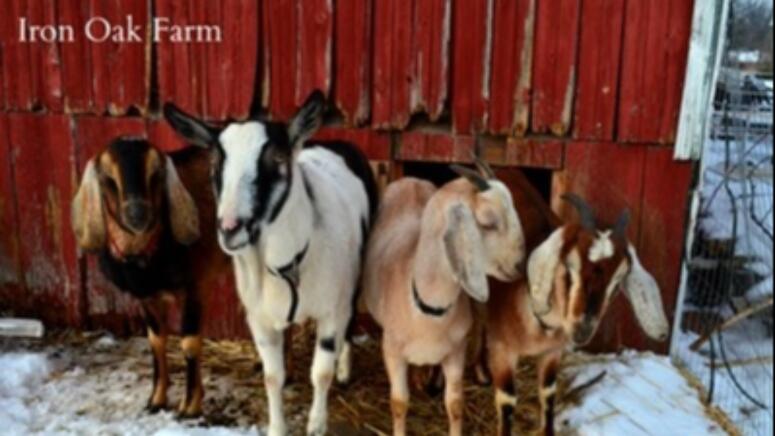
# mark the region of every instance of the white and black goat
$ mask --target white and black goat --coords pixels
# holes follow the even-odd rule
[[[446,381],[445,400],[451,435],[461,435],[463,418],[463,375],[467,337],[473,321],[470,297],[477,301],[487,301],[489,293],[487,275],[504,280],[517,279],[524,256],[524,243],[521,224],[513,205],[509,190],[482,162],[478,162],[482,175],[463,167],[453,167],[462,177],[448,183],[438,189],[429,182],[406,177],[387,186],[369,242],[364,266],[363,303],[383,330],[382,349],[391,387],[391,405],[393,417],[393,434],[405,435],[409,395],[407,373],[409,365],[441,365]]]
[[[248,322],[264,367],[264,380],[269,402],[269,435],[281,435],[287,432],[282,405],[282,389],[286,376],[283,359],[283,329],[311,318],[316,322],[317,342],[311,373],[314,395],[307,427],[307,434],[321,435],[325,433],[327,421],[327,394],[334,375],[342,382],[349,377],[349,346],[345,335],[354,313],[353,305],[360,275],[362,254],[377,200],[376,184],[368,161],[355,145],[340,142],[303,144],[322,123],[324,96],[316,90],[288,124],[259,120],[231,123],[222,128],[212,127],[168,104],[164,111],[167,121],[187,140],[211,150],[213,180],[217,201],[218,234],[221,248],[233,257],[238,293],[247,312]]]
[[[564,198],[579,211],[580,221],[562,224],[522,175],[518,174],[515,204],[522,217],[529,254],[526,277],[512,283],[493,283],[491,296],[487,306],[487,359],[496,391],[495,398],[498,415],[498,434],[511,435],[511,418],[516,404],[514,372],[521,357],[538,356],[539,396],[542,410],[540,424],[547,434],[552,434],[556,378],[562,353],[566,349],[585,345],[591,340],[618,288],[622,287],[633,307],[639,323],[648,336],[657,340],[665,340],[669,327],[664,311],[659,289],[654,279],[641,265],[635,249],[625,236],[629,213],[625,210],[612,227],[601,227],[591,207],[577,195],[568,194]]]

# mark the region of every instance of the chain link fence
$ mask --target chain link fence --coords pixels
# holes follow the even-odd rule
[[[692,218],[693,228],[684,262],[684,278],[681,291],[682,301],[672,351],[673,359],[695,375],[704,385],[708,402],[724,411],[745,435],[773,435],[773,309],[773,146],[772,79],[725,68],[720,73],[715,96],[709,137],[704,142],[698,191],[699,204]]]

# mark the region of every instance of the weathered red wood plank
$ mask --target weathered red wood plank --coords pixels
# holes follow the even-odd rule
[[[111,69],[117,66],[110,61],[114,60],[113,55],[118,49],[117,45],[109,40],[98,44],[89,42],[91,56],[93,73],[92,80],[93,103],[95,113],[102,113],[108,111],[108,106],[111,100],[111,92],[113,79],[117,85],[119,76],[111,74]],[[89,17],[100,16],[110,19],[114,18],[117,14],[114,8],[110,7],[108,3],[95,0],[90,0]]]
[[[333,37],[333,3],[329,0],[308,0],[299,2],[299,60],[298,83],[296,89],[296,105],[301,106],[311,92],[317,89],[328,95],[331,81],[331,56]]]
[[[226,2],[228,14],[224,16],[225,29],[224,37],[230,41],[228,46],[233,47],[228,59],[224,59],[224,68],[221,76],[228,82],[232,76],[231,92],[225,94],[230,103],[228,115],[238,119],[243,119],[248,116],[255,97],[259,91],[256,87],[261,83],[257,78],[260,63],[259,40],[261,34],[260,7],[258,2],[247,0],[240,0],[233,3]],[[230,22],[234,18],[238,19],[236,23]],[[217,50],[217,45],[213,44],[212,48]]]
[[[662,84],[666,92],[662,101],[663,109],[660,120],[659,139],[660,143],[673,143],[677,133],[686,67],[688,59],[689,42],[692,30],[693,0],[670,1],[669,21],[666,48],[665,80]]]
[[[70,203],[74,188],[74,146],[70,133],[70,121],[68,117],[57,115],[45,115],[15,114],[8,117],[11,151],[14,157],[14,178],[17,194],[24,197],[24,201],[18,202],[19,229],[24,238],[24,243],[20,245],[21,264],[28,293],[23,304],[35,309],[35,314],[51,325],[64,326],[82,326],[82,299],[75,242],[70,223]]]
[[[11,150],[9,142],[8,117],[0,114],[0,158],[0,226],[4,229],[0,234],[0,307],[11,308],[13,302],[24,299],[25,295],[21,273],[19,253],[19,229],[17,215],[16,192],[14,184],[12,167]]]
[[[53,112],[62,112],[62,105],[61,63],[58,45],[55,41],[51,42],[40,41],[29,44],[30,64],[30,70],[33,89],[34,106],[45,108]],[[27,10],[26,17],[32,23],[51,25],[57,25],[55,6],[53,2],[45,2],[37,0],[27,2]]]
[[[578,139],[591,140],[612,140],[614,133],[621,50],[625,0],[586,0],[582,3],[581,16],[578,70],[578,79],[576,87],[573,136]]]
[[[336,127],[322,127],[311,140],[342,140],[350,142],[357,145],[366,155],[369,160],[386,160],[390,159],[391,140],[389,133],[375,131],[367,128],[361,129],[355,129]]]
[[[480,149],[480,154],[485,160],[493,165],[504,166],[512,166],[542,168],[560,170],[563,166],[564,144],[561,140],[537,140],[511,137],[504,141],[490,141],[484,140]]]
[[[431,121],[437,121],[442,114],[448,91],[448,82],[451,9],[452,5],[450,0],[430,0],[416,2],[415,7],[414,31],[416,72],[411,92],[411,112],[425,111]]]
[[[127,17],[131,17],[134,24],[140,26],[142,42],[123,43],[117,55],[119,72],[114,70],[114,74],[120,73],[120,83],[113,93],[111,114],[124,114],[133,106],[143,115],[147,112],[150,94],[151,70],[151,50],[150,46],[152,35],[142,35],[142,30],[147,30],[151,28],[150,24],[151,16],[149,9],[151,2],[134,1],[130,2],[122,1],[117,9],[121,10],[120,23]]]
[[[626,142],[650,142],[669,143],[674,140],[678,115],[691,26],[692,0],[671,1],[667,0],[657,0],[646,2],[627,2],[625,13],[618,125],[618,140]]]
[[[374,84],[372,114],[372,125],[378,129],[403,128],[408,124],[412,110],[411,103],[411,92],[414,85],[415,77],[413,50],[413,34],[414,0],[386,0],[374,3]]]
[[[533,54],[535,11],[535,0],[520,1],[502,0],[495,0],[492,28],[492,57],[488,127],[489,133],[519,136],[524,136],[528,128]]]
[[[0,28],[0,35],[2,35],[2,66],[4,73],[6,100],[6,107],[11,110],[28,110],[32,108],[34,99],[34,89],[29,48],[30,44],[19,41],[19,23],[18,18],[27,15],[26,2],[21,0],[12,0],[8,2],[7,9],[0,16],[1,23]]]
[[[370,115],[372,31],[372,2],[357,0],[338,0],[335,9],[335,45],[334,52],[336,73],[333,83],[333,93],[336,106],[343,115],[345,123],[350,126],[358,126],[364,123]]]
[[[492,18],[492,0],[458,0],[453,3],[452,21],[453,61],[451,104],[453,132],[462,134],[478,132],[484,128],[490,88],[489,79],[492,36],[487,34]]]
[[[573,192],[582,196],[596,210],[600,223],[611,225],[624,208],[629,208],[632,214],[628,230],[629,240],[636,244],[642,224],[640,219],[641,215],[643,184],[643,173],[646,151],[646,147],[632,147],[611,143],[589,143],[575,142],[566,144],[565,169],[555,173],[552,185],[552,208],[565,219],[575,219],[575,213],[559,196],[565,192]],[[608,313],[601,324],[595,338],[589,348],[596,351],[605,350],[609,351],[618,349],[627,341],[626,337],[638,328],[626,299],[620,296],[613,301]]]
[[[685,242],[686,212],[688,206],[693,169],[690,163],[672,161],[673,149],[664,147],[648,147],[645,152],[644,187],[641,210],[639,239],[637,245],[641,261],[647,270],[652,273],[660,286],[664,305],[669,320],[673,319],[679,287],[682,255]],[[635,347],[639,349],[651,348],[667,353],[669,342],[657,343],[649,339],[638,329],[632,329],[623,339],[623,344],[628,347]]]
[[[94,72],[92,67],[90,43],[85,37],[75,38],[71,43],[59,44],[62,56],[62,71],[64,102],[64,110],[69,113],[78,113],[89,112],[92,108],[92,76]],[[83,29],[90,13],[89,2],[56,2],[59,23],[71,26],[76,29]]]
[[[266,66],[264,78],[264,105],[268,107],[270,113],[275,119],[286,120],[294,114],[297,108],[296,101],[296,86],[298,38],[299,27],[296,0],[264,0],[263,5],[264,61]]]
[[[197,70],[190,65],[189,44],[174,43],[165,38],[157,44],[157,67],[159,86],[159,97],[162,102],[173,102],[187,112],[202,115],[197,96],[196,78]],[[189,2],[185,0],[156,0],[155,5],[155,17],[169,17],[170,23],[187,23],[189,19]]]
[[[396,160],[404,160],[434,162],[470,162],[475,148],[474,137],[465,135],[455,136],[451,135],[413,131],[407,131],[399,134]]]
[[[565,135],[570,127],[576,72],[575,68],[577,52],[580,0],[561,0],[557,1],[539,0],[537,5],[533,73],[532,116],[531,128],[534,133],[551,133],[557,136]]]
[[[392,104],[391,84],[390,79],[392,71],[393,46],[395,42],[392,36],[392,26],[395,1],[389,0],[374,3],[374,14],[373,21],[374,25],[373,44],[373,80],[372,103],[372,127],[386,129],[390,127]]]
[[[238,38],[235,27],[239,19],[239,4],[232,2],[204,2],[196,4],[196,12],[191,21],[204,23],[211,25],[220,26],[222,39],[220,43],[191,43],[192,56],[197,59],[200,72],[201,105],[204,117],[210,119],[223,119],[228,115],[229,97],[232,91],[232,86],[236,80],[233,69],[233,60],[236,43],[232,38]],[[249,62],[250,57],[246,56],[245,60]]]
[[[95,256],[87,256],[81,253],[84,258],[87,308],[86,309],[91,328],[104,328],[124,335],[137,330],[133,327],[141,325],[140,311],[135,299],[121,291],[105,278],[100,270]],[[96,116],[84,116],[76,118],[75,123],[74,138],[76,147],[77,173],[79,179],[87,162],[106,147],[111,141],[120,136],[146,137],[145,122],[140,118],[111,118]]]

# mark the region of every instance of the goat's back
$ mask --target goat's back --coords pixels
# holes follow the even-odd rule
[[[406,265],[413,260],[420,233],[422,214],[429,200],[436,190],[432,183],[415,178],[406,177],[388,185],[383,195],[367,248],[364,270],[363,289],[364,303],[376,321],[382,325],[382,308],[386,307],[386,300],[390,295],[391,289],[407,282],[406,272],[410,270]]]
[[[231,264],[228,257],[220,248],[217,241],[216,205],[210,178],[210,151],[197,147],[189,147],[170,154],[179,176],[182,182],[192,197],[198,209],[200,232],[200,239],[190,247],[191,272],[195,287],[199,289],[208,289],[216,287],[216,281],[222,280],[225,275],[231,275]]]
[[[505,341],[511,344],[510,349],[525,351],[534,347],[535,337],[541,336],[540,330],[535,328],[535,321],[531,317],[527,308],[527,295],[528,289],[525,279],[523,278],[511,283],[506,283],[493,279],[489,279],[490,297],[487,304],[489,337]],[[512,188],[512,197],[523,228],[528,256],[539,245],[562,223],[558,216],[554,213],[538,191],[529,181],[521,170],[513,170],[504,178]]]

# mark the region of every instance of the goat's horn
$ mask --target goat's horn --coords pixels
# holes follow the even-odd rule
[[[575,207],[580,217],[580,222],[583,227],[588,230],[593,231],[596,229],[596,222],[594,210],[579,196],[573,193],[566,193],[561,197]]]
[[[472,159],[480,173],[487,179],[495,179],[496,177],[494,172],[487,162],[482,159],[478,156],[472,150],[471,155]],[[480,146],[480,136],[476,135],[474,142],[474,150],[479,150]]]
[[[624,209],[619,216],[616,221],[613,228],[613,235],[615,238],[620,237],[622,238],[625,237],[627,227],[629,223],[631,215],[629,209]]]
[[[476,165],[480,172],[488,179],[495,179],[496,177],[494,172],[487,162],[478,157],[476,157],[474,161]]]
[[[450,167],[454,172],[470,181],[480,191],[484,191],[490,188],[490,186],[486,179],[482,177],[479,173],[469,168],[458,165],[452,165]]]

